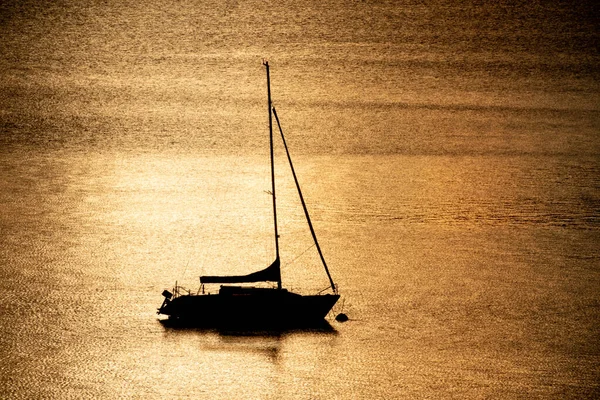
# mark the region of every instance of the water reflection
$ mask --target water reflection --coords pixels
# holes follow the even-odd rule
[[[329,322],[324,320],[320,323],[310,327],[298,328],[266,328],[262,327],[224,328],[204,327],[178,323],[165,319],[158,322],[164,327],[165,336],[171,338],[176,337],[178,341],[182,337],[190,338],[194,337],[202,340],[201,348],[203,351],[223,353],[246,353],[250,355],[257,354],[265,357],[274,364],[281,361],[282,348],[286,339],[293,336],[298,337],[321,336],[326,335],[337,336],[338,332]]]
[[[307,326],[305,325],[301,327],[297,326],[276,327],[274,326],[267,327],[263,326],[247,326],[241,327],[237,326],[218,327],[218,328],[203,326],[197,323],[183,323],[179,321],[164,319],[160,319],[159,323],[163,325],[167,330],[180,331],[186,331],[211,332],[224,336],[274,337],[278,337],[292,333],[312,333],[337,334],[337,330],[326,320],[318,321],[313,324]]]

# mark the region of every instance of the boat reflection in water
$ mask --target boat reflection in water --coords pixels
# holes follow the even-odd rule
[[[209,327],[225,327],[249,329],[262,327],[275,328],[317,328],[329,325],[324,319],[340,297],[332,279],[318,243],[299,185],[276,111],[272,106],[271,98],[269,65],[264,61],[267,77],[267,84],[271,170],[271,192],[273,203],[274,237],[276,254],[274,262],[265,269],[247,275],[237,276],[204,276],[200,277],[201,289],[195,294],[189,292],[181,294],[182,289],[176,285],[173,292],[165,290],[162,295],[166,298],[157,313],[169,316],[167,323],[171,325],[187,325]],[[280,270],[279,239],[277,224],[277,212],[273,149],[273,115],[275,117],[298,193],[315,245],[329,280],[332,293],[305,295],[291,292],[282,287]],[[269,288],[222,285],[216,294],[205,293],[204,284],[236,284],[257,282],[277,282],[277,288]]]

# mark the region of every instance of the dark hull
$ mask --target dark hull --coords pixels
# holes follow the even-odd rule
[[[270,289],[223,287],[219,294],[189,295],[180,296],[165,302],[159,310],[159,314],[167,315],[170,319],[179,323],[199,326],[214,327],[230,326],[235,327],[254,327],[258,326],[277,327],[297,327],[318,325],[323,322],[324,318],[339,299],[339,295],[334,294],[316,295],[301,295],[289,292],[284,289]]]

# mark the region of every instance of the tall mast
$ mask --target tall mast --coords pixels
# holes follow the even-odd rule
[[[272,106],[270,84],[270,78],[269,65],[267,61],[263,61],[263,65],[266,67],[267,83],[268,104],[269,126],[270,148],[271,179],[272,187],[271,191],[272,193],[273,205],[274,227],[275,246],[276,254],[276,262],[279,261],[279,239],[277,221],[276,196],[275,185],[274,159],[272,113],[271,112]],[[278,285],[278,289],[282,288],[281,278],[279,276]]]
[[[297,189],[299,196],[312,237],[330,283],[333,292],[337,294],[337,290],[331,276],[320,247],[308,212],[295,171],[293,165],[289,151],[285,140],[279,119],[276,112],[275,108],[273,106],[272,111],[275,117],[287,156],[288,160],[291,170]]]

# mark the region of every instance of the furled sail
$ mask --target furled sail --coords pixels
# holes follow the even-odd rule
[[[263,282],[269,281],[276,282],[281,282],[280,267],[280,261],[278,257],[270,266],[265,269],[247,275],[237,276],[201,276],[199,281],[203,284],[208,283],[240,283]]]

